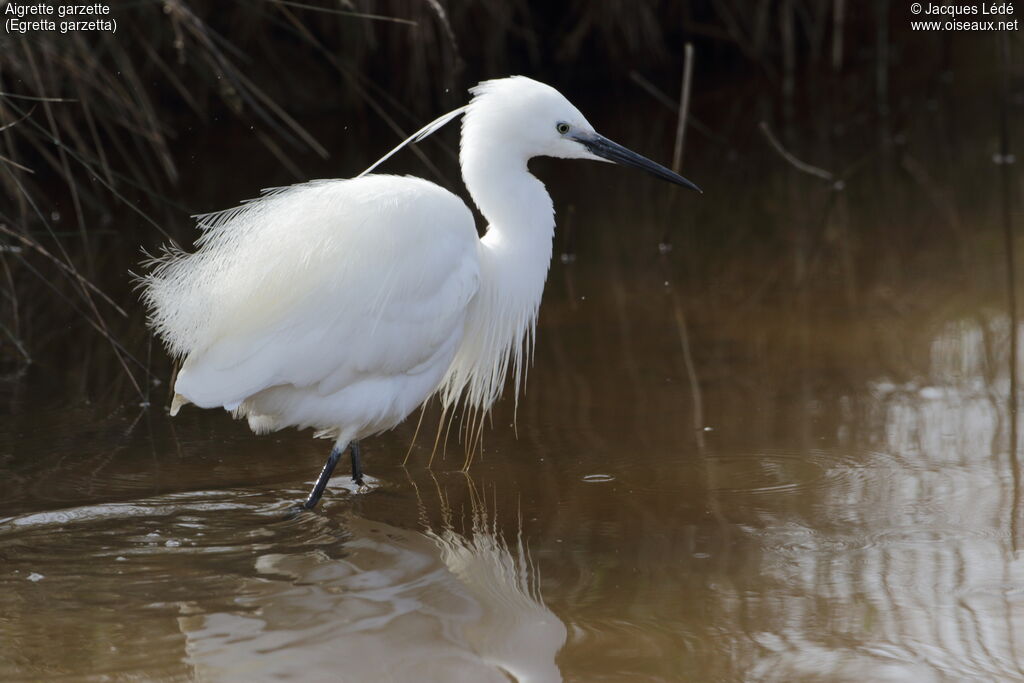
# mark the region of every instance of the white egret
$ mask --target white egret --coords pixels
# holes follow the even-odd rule
[[[610,161],[643,169],[662,179],[697,190],[693,182],[599,135],[577,108],[552,87],[521,76],[486,81],[471,89],[471,103],[434,121],[390,153],[463,115],[460,161],[464,184],[489,225],[480,239],[471,210],[456,195],[428,181],[410,176],[364,175],[351,179],[318,180],[268,191],[239,207],[197,217],[202,232],[194,254],[169,250],[143,280],[143,298],[149,309],[151,326],[182,364],[175,383],[171,415],[187,402],[205,408],[222,407],[247,421],[256,434],[292,426],[317,428],[317,436],[334,438],[334,447],[303,507],[310,509],[318,502],[341,454],[351,445],[352,478],[362,486],[359,440],[395,427],[435,393],[446,409],[458,404],[478,415],[485,415],[499,395],[511,365],[517,396],[525,359],[529,355],[552,250],[555,211],[543,184],[528,171],[527,162],[537,156]]]

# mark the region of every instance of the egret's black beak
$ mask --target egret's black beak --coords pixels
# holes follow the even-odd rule
[[[650,160],[596,133],[580,133],[568,136],[580,143],[589,151],[597,156],[615,163],[633,167],[646,171],[659,178],[688,188],[702,193],[701,189],[693,183],[665,167]]]

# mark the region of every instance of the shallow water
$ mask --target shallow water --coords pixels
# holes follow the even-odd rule
[[[0,435],[0,679],[321,680],[475,681],[622,680],[992,680],[1024,677],[1024,566],[1008,362],[1010,322],[1006,313],[999,225],[991,205],[978,201],[960,215],[961,233],[939,224],[921,189],[898,177],[881,197],[867,184],[843,211],[858,240],[852,257],[842,225],[817,223],[820,192],[777,169],[764,197],[742,206],[696,209],[695,227],[683,225],[672,253],[659,257],[656,245],[665,209],[642,209],[636,201],[655,192],[639,178],[622,181],[611,211],[588,205],[561,215],[574,224],[577,261],[553,263],[541,319],[535,363],[516,415],[507,396],[484,435],[484,449],[466,475],[456,426],[430,464],[438,416],[432,408],[404,467],[416,420],[364,444],[370,490],[354,492],[341,466],[317,512],[289,518],[288,507],[306,495],[329,446],[293,431],[257,438],[223,413],[186,409],[172,421],[159,406],[88,404],[38,395],[34,374],[3,390],[11,412]],[[765,222],[795,227],[763,240],[753,239]],[[728,184],[711,180],[705,202]],[[555,201],[583,194],[562,188]]]
[[[159,411],[107,417],[87,408],[32,412],[2,446],[5,489],[1,505],[0,676],[7,680],[62,675],[224,680],[350,676],[354,680],[468,680],[582,680],[815,679],[934,680],[1020,676],[1024,575],[1013,518],[1016,484],[1006,451],[1005,374],[983,366],[988,347],[1005,344],[1006,322],[982,299],[966,320],[925,312],[885,319],[886,339],[862,349],[841,320],[790,330],[792,323],[764,311],[743,315],[742,330],[707,323],[694,350],[702,383],[703,430],[694,431],[692,395],[675,349],[677,329],[646,318],[644,307],[615,309],[616,286],[626,287],[625,298],[654,296],[659,284],[644,277],[625,285],[600,280],[581,266],[574,304],[554,282],[531,385],[519,409],[517,440],[502,410],[468,476],[458,471],[463,451],[451,438],[445,458],[427,469],[432,433],[413,449],[407,468],[400,467],[412,424],[366,445],[371,491],[357,494],[339,473],[318,513],[286,519],[287,506],[305,495],[326,448],[300,433],[255,439],[222,414],[187,411],[173,423]],[[888,367],[897,361],[926,368],[912,380],[893,378]],[[588,330],[605,330],[605,341],[587,345]],[[702,349],[714,346],[726,358],[709,360]],[[972,306],[970,294],[961,292],[958,308]]]

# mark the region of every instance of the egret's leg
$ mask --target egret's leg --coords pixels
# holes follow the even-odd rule
[[[352,479],[359,487],[364,485],[361,461],[361,452],[358,440],[353,440],[350,446],[351,450],[351,467]]]
[[[313,488],[302,507],[307,510],[312,509],[320,499],[332,474],[334,469],[344,450],[335,445],[330,454]]]

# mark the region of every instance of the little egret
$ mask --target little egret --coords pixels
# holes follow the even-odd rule
[[[457,404],[477,416],[485,415],[499,395],[511,365],[516,394],[533,342],[538,311],[552,253],[555,210],[543,184],[528,171],[527,161],[537,156],[608,161],[642,169],[662,179],[699,191],[691,181],[599,135],[577,108],[552,87],[522,76],[485,81],[471,89],[470,103],[433,121],[381,160],[462,115],[460,162],[464,184],[489,225],[480,239],[471,210],[455,194],[419,177],[367,174],[351,179],[318,180],[270,190],[236,208],[197,217],[202,232],[194,254],[168,249],[141,283],[151,326],[182,363],[175,382],[171,416],[188,402],[203,408],[221,407],[246,420],[257,435],[291,426],[316,428],[316,436],[334,438],[334,447],[303,507],[310,510],[318,502],[340,456],[351,447],[352,479],[362,487],[359,440],[395,427],[435,393],[446,410]]]

